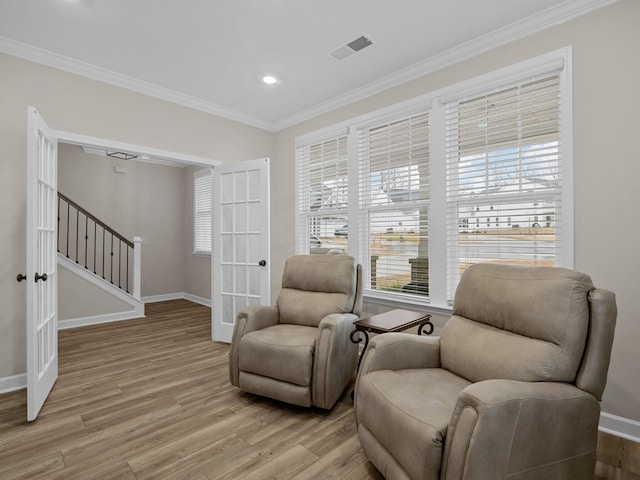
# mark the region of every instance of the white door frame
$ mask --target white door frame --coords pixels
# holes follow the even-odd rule
[[[210,166],[222,165],[221,161],[154,148],[140,145],[132,144],[78,134],[57,130],[52,131],[57,138],[59,143],[63,143],[80,146],[103,148],[137,154],[141,156],[145,156],[162,161],[183,163],[187,165]]]
[[[28,421],[35,420],[40,409],[44,403],[57,377],[57,277],[57,263],[54,256],[51,274],[47,275],[47,284],[55,294],[53,300],[55,304],[55,325],[54,329],[55,339],[52,346],[55,350],[55,370],[51,369],[42,381],[46,382],[46,386],[38,387],[34,381],[38,378],[32,374],[39,361],[31,351],[33,342],[37,342],[37,333],[29,320],[33,316],[34,304],[34,294],[27,285],[27,395],[28,399],[27,416]],[[56,130],[45,126],[48,135],[56,147],[60,143],[82,146],[111,149],[121,151],[136,153],[142,156],[146,156],[162,161],[183,163],[188,165],[209,166],[219,166],[222,162],[216,160],[148,147]],[[37,241],[27,226],[27,282],[34,282],[35,268],[33,260],[29,258],[30,245]],[[28,187],[27,196],[27,212],[30,211],[29,202],[33,202],[34,194]],[[31,120],[31,111],[34,107],[28,107],[30,122]],[[54,175],[57,181],[57,161]],[[35,220],[27,218],[27,225]],[[34,172],[28,170],[28,179]],[[34,146],[28,144],[28,150]],[[30,123],[29,130],[33,128]],[[41,280],[38,285],[43,285]],[[55,227],[57,229],[57,221]]]

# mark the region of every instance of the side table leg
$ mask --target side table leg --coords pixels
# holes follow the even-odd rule
[[[357,333],[360,332],[364,338],[364,344],[362,351],[359,357],[356,373],[359,371],[361,363],[369,342],[369,336],[366,330],[356,328],[351,332],[350,336],[350,340],[354,343],[360,343],[363,339],[361,338],[357,338]]]
[[[357,364],[356,374],[359,372],[361,363],[367,347],[369,342],[369,336],[367,330],[361,329],[357,327],[350,333],[350,338],[351,342],[359,344],[363,339],[364,336],[364,343],[363,348],[358,360],[358,366]],[[351,400],[354,401],[355,390],[352,390],[351,395]],[[363,335],[359,336],[356,334],[360,333]]]
[[[423,321],[419,324],[418,332],[418,336],[424,334],[429,335],[433,333],[434,329],[434,325],[430,320],[431,316]],[[422,331],[424,330],[426,326],[426,330]]]

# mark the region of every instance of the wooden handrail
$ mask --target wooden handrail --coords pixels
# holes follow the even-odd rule
[[[58,196],[94,222],[127,245],[132,248],[134,247],[134,243],[123,236],[100,220],[95,216],[60,192],[58,192]]]
[[[134,290],[139,290],[135,281],[139,272],[132,271],[131,256],[136,254],[136,248],[133,241],[129,240],[62,193],[58,192],[58,251],[69,259],[75,255],[75,263],[80,265],[130,294],[130,280],[134,280]],[[61,226],[67,227],[61,232]],[[66,210],[66,216],[62,213]]]

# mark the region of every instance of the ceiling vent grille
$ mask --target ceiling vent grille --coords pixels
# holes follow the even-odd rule
[[[133,159],[138,158],[138,155],[136,155],[124,152],[115,151],[111,151],[107,150],[106,153],[107,156],[116,158],[124,160],[129,160]]]
[[[329,53],[333,57],[338,60],[342,60],[356,53],[373,44],[372,40],[368,36],[363,35],[351,41],[346,44],[341,46]]]

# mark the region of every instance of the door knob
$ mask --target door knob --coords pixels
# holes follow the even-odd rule
[[[39,275],[36,271],[35,277],[35,281],[37,284],[38,280],[46,281],[47,279],[48,278],[46,273],[44,273],[41,275]]]
[[[262,267],[266,266],[266,262],[267,264],[266,260],[260,260],[258,264],[260,264],[258,265]]]
[[[22,274],[18,274],[17,277],[17,281],[20,282],[27,279],[27,276]]]

